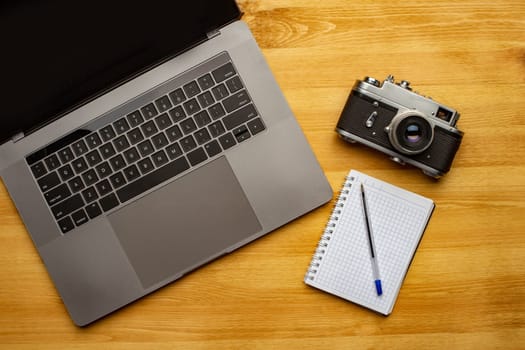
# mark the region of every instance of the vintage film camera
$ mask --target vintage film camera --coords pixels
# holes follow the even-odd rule
[[[460,115],[456,110],[438,103],[429,98],[412,91],[409,82],[403,81],[395,84],[394,77],[390,75],[382,84],[374,78],[366,77],[363,81],[357,80],[352,90],[341,115],[335,131],[345,140],[352,143],[359,142],[385,153],[394,161],[401,164],[407,163],[418,167],[427,175],[438,178],[448,172],[463,137],[463,133],[455,127]]]

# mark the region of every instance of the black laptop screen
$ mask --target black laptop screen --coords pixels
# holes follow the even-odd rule
[[[239,10],[234,0],[199,0],[173,1],[151,0],[146,1],[96,0],[77,1],[65,0],[51,1],[27,0],[0,1],[0,42],[2,47],[0,56],[1,78],[0,99],[1,103],[0,114],[2,125],[0,129],[0,144],[21,131],[28,132],[48,122],[59,115],[128,79],[147,68],[155,65],[205,39],[208,32],[240,17]]]

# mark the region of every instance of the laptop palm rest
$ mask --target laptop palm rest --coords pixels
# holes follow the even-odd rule
[[[109,220],[119,240],[142,284],[146,289],[160,282],[166,282],[183,274],[224,253],[227,248],[259,232],[262,228],[231,167],[224,156],[192,172],[110,215]]]

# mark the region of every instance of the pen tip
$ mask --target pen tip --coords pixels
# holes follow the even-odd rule
[[[382,287],[381,280],[375,280],[376,289],[377,293],[378,296],[382,295],[383,291],[382,292]]]

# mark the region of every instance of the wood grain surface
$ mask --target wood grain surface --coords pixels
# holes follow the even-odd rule
[[[0,187],[0,349],[361,349],[389,348],[412,349],[525,349],[525,341],[525,71],[525,3],[521,0],[354,1],[340,0],[244,0],[239,2],[245,17],[311,145],[335,191],[351,167],[433,199],[437,207],[413,261],[392,314],[388,318],[304,285],[303,276],[333,205],[328,204],[253,243],[83,329],[73,325],[2,183]],[[449,173],[436,183],[414,168],[399,166],[377,151],[341,141],[333,130],[354,81],[369,75],[381,80],[389,74],[411,81],[416,91],[461,111],[458,128],[466,134]]]

